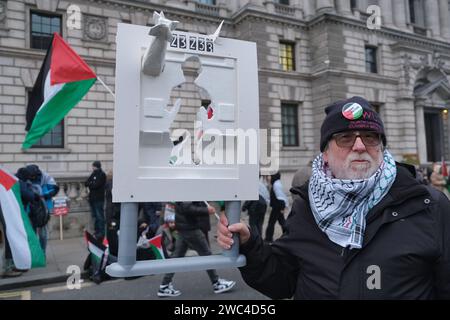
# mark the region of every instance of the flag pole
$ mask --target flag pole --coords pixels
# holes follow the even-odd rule
[[[218,214],[216,213],[214,213],[214,214],[218,221],[220,221],[220,218]],[[207,201],[203,201],[207,206],[208,208],[210,206],[208,202]]]
[[[100,82],[107,90],[115,99],[115,95],[111,89],[105,84],[101,78],[97,75],[97,78]]]
[[[60,234],[60,240],[63,240],[63,228],[62,215],[60,215],[59,218]]]

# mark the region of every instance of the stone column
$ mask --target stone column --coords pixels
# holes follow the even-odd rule
[[[346,15],[352,15],[350,4],[350,0],[337,0],[336,3],[337,8],[336,9],[339,14]]]
[[[295,12],[294,13],[294,17],[300,20],[303,20],[304,18],[303,0],[292,0],[294,1],[290,1],[290,6],[294,8]]]
[[[130,15],[132,24],[146,26],[150,20],[150,14],[149,12],[135,11],[134,11],[130,13]]]
[[[75,200],[76,199],[78,195],[77,184],[76,182],[69,182],[68,185],[68,191],[67,195],[71,200]]]
[[[417,151],[420,163],[422,163],[422,164],[427,162],[427,152],[426,137],[425,126],[424,113],[424,109],[422,105],[416,103],[415,108],[416,125],[417,139]]]
[[[316,8],[318,13],[329,12],[334,10],[334,5],[333,0],[317,0],[316,4]]]
[[[357,0],[357,8],[362,12],[366,13],[368,6],[368,1],[366,0]]]
[[[393,13],[394,18],[394,22],[397,27],[401,29],[406,29],[406,12],[405,1],[403,0],[396,0],[391,2],[393,2],[394,15]]]
[[[269,1],[265,3],[266,10],[270,13],[274,13],[275,11],[275,7],[274,2],[270,1]]]
[[[438,4],[438,0],[426,0],[428,1],[424,1],[425,5],[425,19],[426,27],[430,29],[431,29],[433,38],[434,37],[438,37],[440,36],[440,32],[439,17],[440,16]]]
[[[392,16],[393,11],[392,0],[380,0],[381,13],[382,19],[382,25],[388,27],[393,25],[393,14]]]
[[[308,20],[313,17],[315,13],[315,9],[313,0],[303,0],[303,6],[304,16],[306,20]]]
[[[447,0],[439,0],[439,10],[440,16],[439,14],[440,22],[440,26],[441,36],[446,39],[450,41],[450,24],[449,9],[449,5]]]

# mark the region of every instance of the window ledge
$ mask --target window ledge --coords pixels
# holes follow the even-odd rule
[[[29,148],[31,149],[23,150],[22,151],[23,153],[38,154],[67,154],[72,152],[71,149],[65,148]]]
[[[309,149],[305,146],[282,146],[280,150],[281,151],[308,151]]]

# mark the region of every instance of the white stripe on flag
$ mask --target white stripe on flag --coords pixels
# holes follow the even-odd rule
[[[101,259],[104,253],[104,252],[95,245],[93,243],[89,242],[88,243],[88,247],[90,252],[92,253],[100,259]]]
[[[64,83],[60,84],[51,85],[51,69],[50,69],[45,80],[44,89],[44,100],[42,104],[37,112],[38,112],[56,95],[62,88],[65,84]]]
[[[19,204],[12,190],[6,191],[3,185],[0,184],[0,201],[6,225],[6,235],[8,239],[14,239],[14,241],[9,241],[14,262],[15,268],[26,270],[31,268],[32,261],[31,254],[28,242],[28,237],[24,225]]]

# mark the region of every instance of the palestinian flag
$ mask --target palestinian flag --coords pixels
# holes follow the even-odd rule
[[[15,267],[21,270],[27,270],[36,267],[44,267],[46,263],[45,255],[41,247],[37,236],[33,229],[27,213],[25,211],[21,200],[20,185],[17,178],[11,175],[0,168],[0,200],[1,210],[3,217],[5,233],[9,243]]]
[[[28,149],[47,133],[52,130],[85,95],[96,81],[96,75],[90,68],[64,40],[55,32],[51,44],[47,51],[44,61],[29,99],[26,114],[26,126],[25,130],[28,132],[22,145],[23,149]]]
[[[101,266],[105,263],[104,262],[105,255],[107,251],[107,247],[101,242],[96,239],[93,235],[86,231],[85,232],[85,239],[87,244],[88,250],[89,251],[94,262],[96,266]]]
[[[156,259],[165,259],[162,246],[162,234],[160,234],[148,240],[148,242],[153,253]]]
[[[442,159],[442,165],[441,169],[442,173],[441,173],[446,179],[449,176],[448,169],[445,161],[443,157]]]

